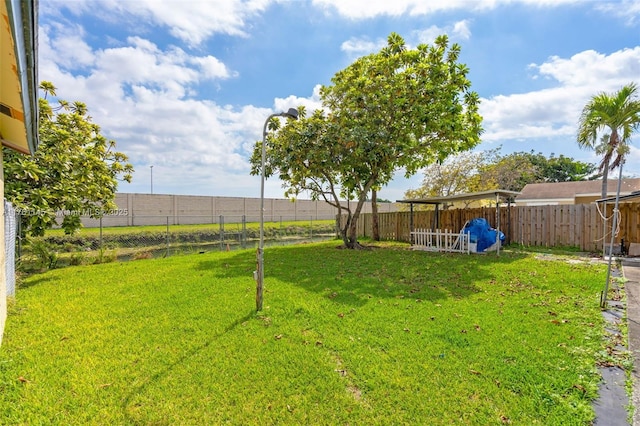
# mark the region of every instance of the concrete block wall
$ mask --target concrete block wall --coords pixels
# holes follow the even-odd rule
[[[102,226],[128,226],[149,225],[219,223],[221,215],[226,223],[241,222],[244,215],[246,222],[258,222],[260,217],[260,198],[154,194],[126,193],[117,193],[115,200],[118,209],[106,213],[102,220]],[[317,220],[335,219],[337,209],[323,201],[264,198],[264,221]],[[396,203],[379,203],[378,208],[381,213],[398,211]],[[100,219],[82,218],[84,227],[100,227]],[[371,204],[367,203],[363,209],[363,213],[371,212]],[[347,200],[342,203],[347,206]],[[356,202],[351,201],[353,207]]]

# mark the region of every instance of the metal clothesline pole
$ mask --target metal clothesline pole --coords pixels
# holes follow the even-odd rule
[[[615,235],[615,230],[617,226],[618,218],[618,214],[619,202],[621,187],[622,173],[623,163],[621,163],[619,167],[619,173],[615,203],[613,213],[611,233],[610,243],[609,248],[608,265],[606,279],[603,292],[601,296],[600,304],[601,308],[605,308],[606,304],[610,278],[611,278],[611,272],[613,252],[613,247]],[[606,217],[606,210],[605,215]]]

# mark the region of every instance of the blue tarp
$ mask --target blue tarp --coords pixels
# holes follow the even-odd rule
[[[483,252],[496,243],[496,238],[498,231],[499,233],[500,245],[505,241],[505,234],[490,227],[486,219],[482,218],[477,218],[469,221],[464,227],[463,232],[470,234],[470,243],[477,243],[477,252]]]

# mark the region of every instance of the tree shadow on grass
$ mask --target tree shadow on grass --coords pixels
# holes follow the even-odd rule
[[[480,291],[475,283],[493,280],[495,269],[527,256],[519,253],[491,253],[484,255],[423,252],[404,249],[374,248],[366,250],[349,250],[339,249],[337,244],[308,245],[304,244],[285,247],[273,247],[265,250],[265,291],[278,291],[275,280],[297,286],[307,291],[317,293],[332,299],[336,303],[359,306],[374,298],[408,298],[435,301],[448,298],[465,298]],[[222,259],[204,260],[196,264],[196,269],[208,271],[222,278],[249,277],[256,268],[255,251],[237,251],[229,254]]]
[[[123,414],[128,424],[137,424],[142,423],[131,417],[127,409],[136,396],[144,393],[152,385],[168,376],[176,366],[183,364],[209,347],[213,343],[228,333],[232,331],[241,324],[255,317],[255,311],[251,311],[244,316],[237,319],[227,326],[224,330],[217,334],[212,336],[211,339],[200,345],[194,347],[174,362],[162,369],[158,371],[141,384],[133,388],[124,398],[122,402],[122,406]]]
[[[37,277],[30,276],[26,279],[20,280],[16,285],[17,290],[24,289],[47,283],[55,279],[51,276],[45,276],[41,275]]]

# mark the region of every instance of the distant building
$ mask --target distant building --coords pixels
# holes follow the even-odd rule
[[[585,204],[592,203],[601,198],[602,184],[602,180],[593,180],[591,181],[574,181],[568,182],[546,183],[527,184],[515,199],[516,205],[521,206],[550,205],[571,204]],[[636,191],[640,191],[640,178],[623,179],[621,184],[620,196],[629,195]],[[608,180],[607,185],[607,197],[615,196],[617,191],[618,180]]]

